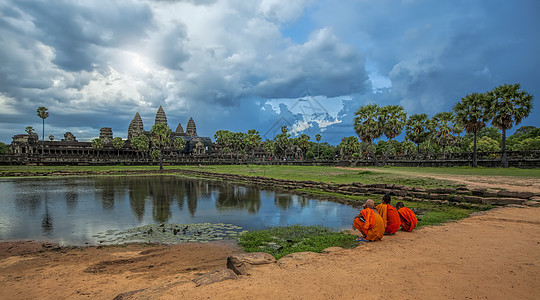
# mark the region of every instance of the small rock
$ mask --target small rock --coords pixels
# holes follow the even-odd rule
[[[236,274],[233,270],[227,269],[219,269],[214,271],[206,273],[192,280],[196,283],[196,286],[207,285],[217,282],[218,282],[230,279],[236,279],[238,278]]]
[[[258,265],[274,263],[277,261],[272,255],[262,252],[255,252],[253,253],[245,253],[232,255],[227,258],[227,267],[232,270],[239,275],[250,275],[249,270],[254,265]]]

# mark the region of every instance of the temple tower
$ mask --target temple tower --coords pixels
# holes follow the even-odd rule
[[[130,140],[141,135],[144,132],[142,119],[141,118],[138,112],[136,114],[130,123],[129,127],[128,128],[128,139]]]
[[[168,128],[167,119],[164,111],[161,105],[158,109],[158,110],[155,117],[155,121],[154,125],[159,124],[163,124],[167,126]]]
[[[102,140],[104,145],[112,143],[113,135],[112,129],[108,127],[102,127],[100,131],[100,137]]]
[[[182,125],[181,127],[181,123],[179,123],[176,129],[176,133],[179,134],[184,134],[184,131]]]
[[[196,126],[195,123],[192,118],[190,118],[187,124],[186,131],[186,135],[189,136],[197,136],[196,130]]]

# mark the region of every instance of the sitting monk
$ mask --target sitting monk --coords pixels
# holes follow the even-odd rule
[[[415,214],[413,211],[406,207],[403,206],[405,205],[401,202],[397,202],[399,203],[396,203],[396,207],[400,216],[401,222],[402,230],[407,231],[411,231],[416,227],[417,223],[417,219]]]
[[[383,220],[385,225],[385,234],[393,234],[399,230],[401,223],[400,217],[395,207],[391,206],[390,203],[391,199],[389,195],[384,195],[382,199],[383,203],[379,204],[376,208]]]
[[[373,210],[374,205],[374,201],[369,198],[363,206],[364,207],[356,217],[355,217],[353,225],[354,227],[362,232],[364,239],[360,238],[356,240],[360,241],[374,241],[381,240],[383,236],[384,232],[384,224],[382,219],[380,215]]]

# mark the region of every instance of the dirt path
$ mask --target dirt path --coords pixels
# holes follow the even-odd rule
[[[459,184],[463,184],[469,188],[481,188],[504,189],[511,191],[524,191],[536,193],[540,193],[540,180],[536,178],[532,178],[509,176],[482,176],[464,175],[442,174],[419,173],[396,170],[381,169],[381,170],[373,168],[357,168],[339,167],[343,169],[362,170],[376,172],[382,172],[386,173],[390,172],[393,174],[414,177],[424,177],[451,181]]]
[[[257,267],[252,275],[196,288],[191,280],[201,273],[225,266],[227,255],[241,251],[233,244],[216,243],[208,244],[186,244],[170,246],[131,245],[126,247],[104,247],[49,249],[40,252],[41,243],[25,242],[0,242],[0,299],[111,299],[120,293],[138,290],[129,299],[310,299],[372,299],[394,297],[401,299],[425,298],[492,299],[537,299],[540,274],[540,207],[507,207],[497,209],[456,222],[420,229],[410,233],[402,232],[384,238],[381,242],[362,244],[355,249],[339,250],[323,254],[301,253],[272,265]]]

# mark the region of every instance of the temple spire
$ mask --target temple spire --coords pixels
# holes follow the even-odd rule
[[[196,130],[196,126],[195,123],[192,118],[190,118],[187,124],[186,131],[186,135],[189,136],[197,136]]]
[[[128,128],[128,139],[132,139],[140,135],[144,132],[142,119],[141,118],[138,112],[136,114],[130,123],[129,127]]]
[[[154,125],[159,124],[163,124],[167,126],[168,128],[167,119],[164,111],[161,105],[158,109],[158,110],[155,117],[155,121]]]

